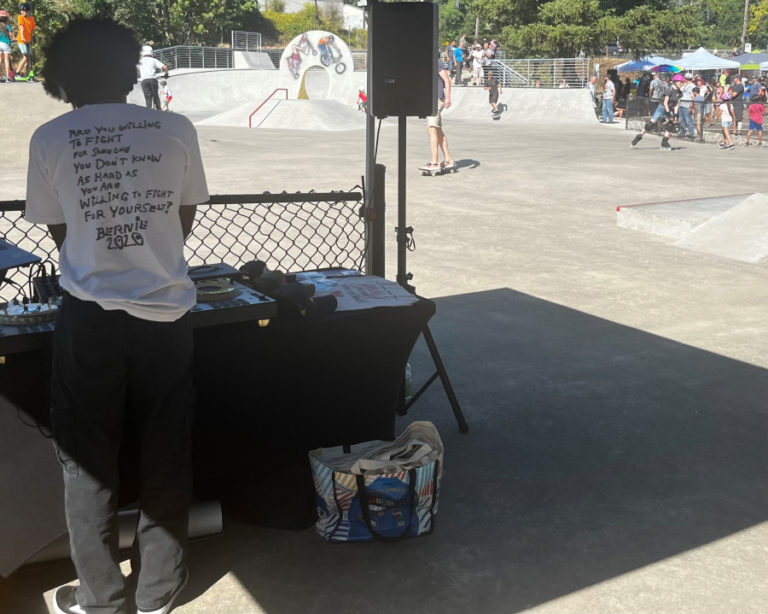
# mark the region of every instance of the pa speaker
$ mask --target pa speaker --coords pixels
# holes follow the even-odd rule
[[[438,24],[438,4],[430,2],[406,2],[386,3],[375,1],[370,5],[369,22],[369,58],[368,89],[371,112],[375,117],[398,116],[430,116],[436,113],[437,96]]]

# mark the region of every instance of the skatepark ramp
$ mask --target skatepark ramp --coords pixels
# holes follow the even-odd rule
[[[171,75],[169,83],[173,93],[172,110],[185,114],[203,125],[248,127],[248,117],[275,89],[286,87],[286,77],[281,71],[267,70],[230,69],[226,70],[187,72]],[[322,73],[308,72],[306,83],[309,100],[296,100],[293,94],[281,102],[270,101],[253,117],[253,125],[263,128],[314,130],[352,130],[364,128],[364,114],[356,110],[357,91],[366,88],[366,72],[353,71],[354,80],[348,83],[345,92],[323,85],[329,79]],[[560,124],[597,124],[589,90],[581,88],[550,89],[540,88],[505,88],[502,95],[502,122]],[[452,92],[452,106],[444,112],[446,120],[483,121],[490,119],[488,92],[481,87],[453,87]],[[128,98],[130,102],[144,105],[144,99],[138,84]],[[296,90],[296,81],[289,77],[288,85]]]
[[[250,120],[253,128],[325,131],[337,131],[360,130],[365,129],[365,114],[353,108],[334,100],[280,100],[272,99],[261,108]],[[249,117],[253,110],[253,103],[245,104],[198,122],[197,125],[218,126],[249,127]]]
[[[502,110],[501,121],[531,124],[537,123],[550,124],[597,124],[598,120],[595,114],[590,93],[587,89],[578,88],[552,89],[526,88],[512,88],[503,90],[500,100]],[[491,107],[488,101],[488,91],[479,87],[454,87],[452,91],[452,106],[444,112],[444,118],[452,120],[465,120],[484,121],[490,118]]]

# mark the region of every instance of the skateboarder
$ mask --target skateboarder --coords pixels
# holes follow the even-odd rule
[[[498,78],[495,77],[492,70],[489,69],[485,89],[489,91],[489,102],[492,108],[492,115],[493,119],[499,119],[500,113],[498,103],[499,95],[501,94],[502,88],[501,84]]]
[[[443,109],[451,107],[451,83],[446,64],[438,57],[438,97],[436,114],[427,118],[428,130],[431,154],[431,161],[419,170],[431,173],[438,171],[449,172],[453,171],[455,167],[448,148],[448,142],[442,127],[441,113]],[[439,149],[442,149],[444,160],[442,166],[439,161]]]
[[[685,83],[685,79],[681,74],[676,74],[673,78],[672,85],[666,93],[661,103],[654,112],[650,121],[646,123],[643,129],[632,140],[631,146],[635,147],[649,130],[658,129],[663,132],[662,140],[659,148],[664,151],[671,151],[671,146],[669,142],[670,128],[674,123],[674,121],[682,94],[681,88],[683,83]]]

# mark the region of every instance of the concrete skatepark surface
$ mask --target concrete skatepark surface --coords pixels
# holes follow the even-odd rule
[[[674,245],[754,263],[768,259],[768,197],[764,194],[746,194],[653,204],[639,204],[617,208],[617,222],[620,227],[642,230],[677,239]]]
[[[410,614],[509,614],[517,611],[544,614],[766,614],[765,578],[768,573],[768,490],[766,479],[768,360],[768,292],[765,262],[751,263],[674,246],[675,238],[616,226],[617,206],[765,192],[765,154],[757,149],[727,152],[688,143],[672,153],[659,152],[656,139],[630,150],[631,135],[617,126],[586,124],[556,126],[492,121],[482,108],[483,121],[446,118],[445,126],[458,173],[424,178],[416,169],[429,158],[424,121],[408,119],[407,207],[417,247],[407,261],[418,293],[437,300],[438,312],[430,325],[471,430],[460,436],[440,386],[435,383],[397,427],[417,418],[434,420],[446,445],[446,468],[435,534],[400,544],[327,545],[310,529],[292,532],[245,525],[226,519],[224,535],[191,544],[191,580],[174,612],[237,614],[403,612]],[[364,131],[324,132],[198,126],[199,138],[212,194],[347,189],[360,182],[365,158]],[[76,580],[69,562],[26,567],[0,583],[0,613],[47,614],[54,587]],[[395,277],[397,129],[384,122],[377,159],[387,166],[387,277]],[[24,198],[25,149],[5,161],[0,198]],[[411,360],[417,385],[431,373],[429,354],[420,342]],[[24,103],[37,122],[37,108],[48,104],[31,98]],[[8,86],[0,84],[0,99],[5,105]]]

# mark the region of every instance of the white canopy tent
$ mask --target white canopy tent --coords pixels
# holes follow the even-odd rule
[[[671,62],[675,65],[685,70],[690,71],[719,69],[740,68],[740,63],[736,61],[722,58],[713,54],[702,47],[684,58]]]

